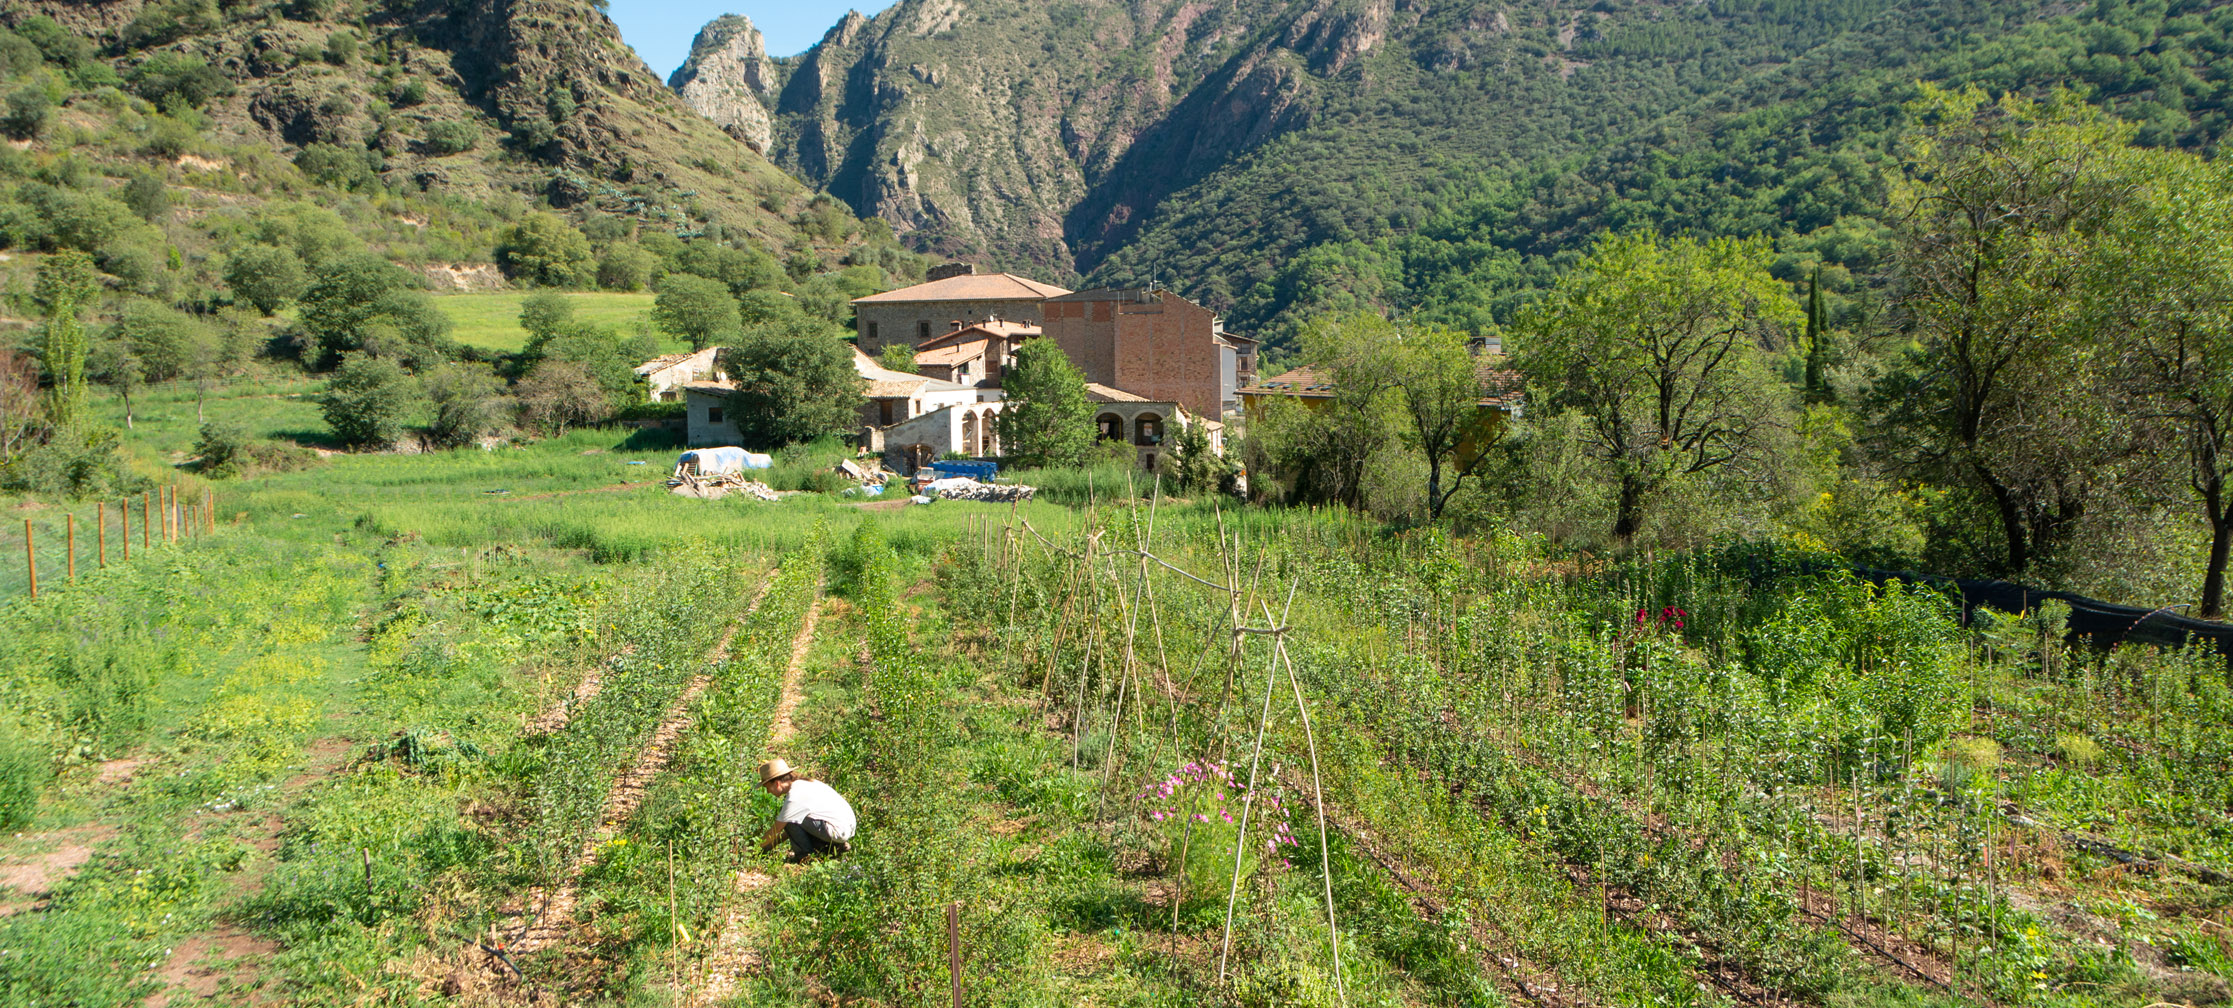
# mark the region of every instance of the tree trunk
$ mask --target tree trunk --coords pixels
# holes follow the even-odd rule
[[[1623,475],[1616,510],[1616,519],[1613,529],[1613,536],[1624,544],[1631,541],[1638,530],[1640,522],[1639,513],[1641,500],[1645,487],[1642,479],[1633,475]]]
[[[2008,570],[2011,575],[2023,572],[2032,559],[2029,537],[2020,507],[2013,493],[1980,464],[1973,467],[1994,497],[2002,526],[2007,550]]]
[[[1441,490],[1441,469],[1439,457],[1431,451],[1428,454],[1429,472],[1427,486],[1427,501],[1429,508],[1430,521],[1438,520],[1443,510],[1445,500]]]
[[[2208,562],[2197,614],[2202,619],[2219,619],[2223,614],[2223,602],[2226,570],[2230,553],[2233,553],[2233,517],[2213,507],[2213,529]]]
[[[128,431],[134,429],[134,422],[130,396],[128,392],[121,395],[124,409],[124,417]]]

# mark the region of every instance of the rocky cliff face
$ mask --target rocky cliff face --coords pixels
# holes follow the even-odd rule
[[[798,237],[793,218],[813,197],[807,188],[745,143],[692,112],[622,40],[616,27],[593,0],[406,0],[380,5],[294,5],[265,7],[259,16],[212,16],[140,51],[126,42],[154,8],[137,0],[25,0],[0,19],[45,14],[122,55],[125,66],[161,51],[204,60],[227,77],[231,91],[208,109],[217,127],[292,153],[320,143],[346,153],[377,152],[377,170],[387,181],[478,200],[506,190],[522,191],[561,207],[593,206],[687,234],[718,226],[725,235],[752,236],[779,250]],[[428,143],[434,126],[460,123],[479,127],[476,142],[463,152]],[[344,35],[354,40],[348,56],[329,45]],[[416,85],[411,99],[399,98],[406,80]]]
[[[697,34],[686,62],[674,72],[667,83],[693,109],[757,151],[768,151],[774,123],[767,107],[775,92],[776,69],[766,53],[762,34],[742,15],[726,15],[708,24]]]

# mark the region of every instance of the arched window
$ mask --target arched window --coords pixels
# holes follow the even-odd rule
[[[995,411],[988,409],[980,412],[981,447],[983,456],[1000,456],[1001,450]]]
[[[1125,437],[1125,426],[1122,417],[1113,413],[1103,413],[1096,420],[1099,439],[1106,440],[1123,441]]]
[[[974,412],[964,412],[962,416],[961,437],[961,450],[965,455],[974,456],[979,455],[978,417]]]
[[[1135,444],[1142,446],[1158,446],[1163,440],[1163,420],[1158,414],[1144,413],[1135,418]]]

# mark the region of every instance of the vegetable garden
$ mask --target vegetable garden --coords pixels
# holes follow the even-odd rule
[[[957,978],[966,1004],[2203,1005],[2226,997],[2232,835],[2227,665],[2216,654],[2066,649],[2049,611],[1971,623],[1932,590],[1823,574],[1821,558],[1756,546],[1617,560],[1558,554],[1518,537],[1460,540],[1341,516],[1142,499],[870,513],[812,494],[770,505],[687,501],[617,483],[631,450],[581,434],[537,450],[338,462],[315,489],[291,473],[246,482],[218,529],[6,605],[0,798],[15,834],[0,842],[0,996],[12,1004],[216,1003],[949,1004]],[[756,851],[774,804],[751,773],[779,754],[848,795],[862,822],[851,854],[796,867]]]

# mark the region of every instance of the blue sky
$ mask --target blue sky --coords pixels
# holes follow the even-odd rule
[[[890,5],[888,0],[655,0],[609,0],[609,14],[621,30],[624,38],[663,79],[684,61],[696,31],[707,22],[727,12],[748,17],[764,34],[771,56],[796,55],[816,42],[852,8],[871,15]]]

